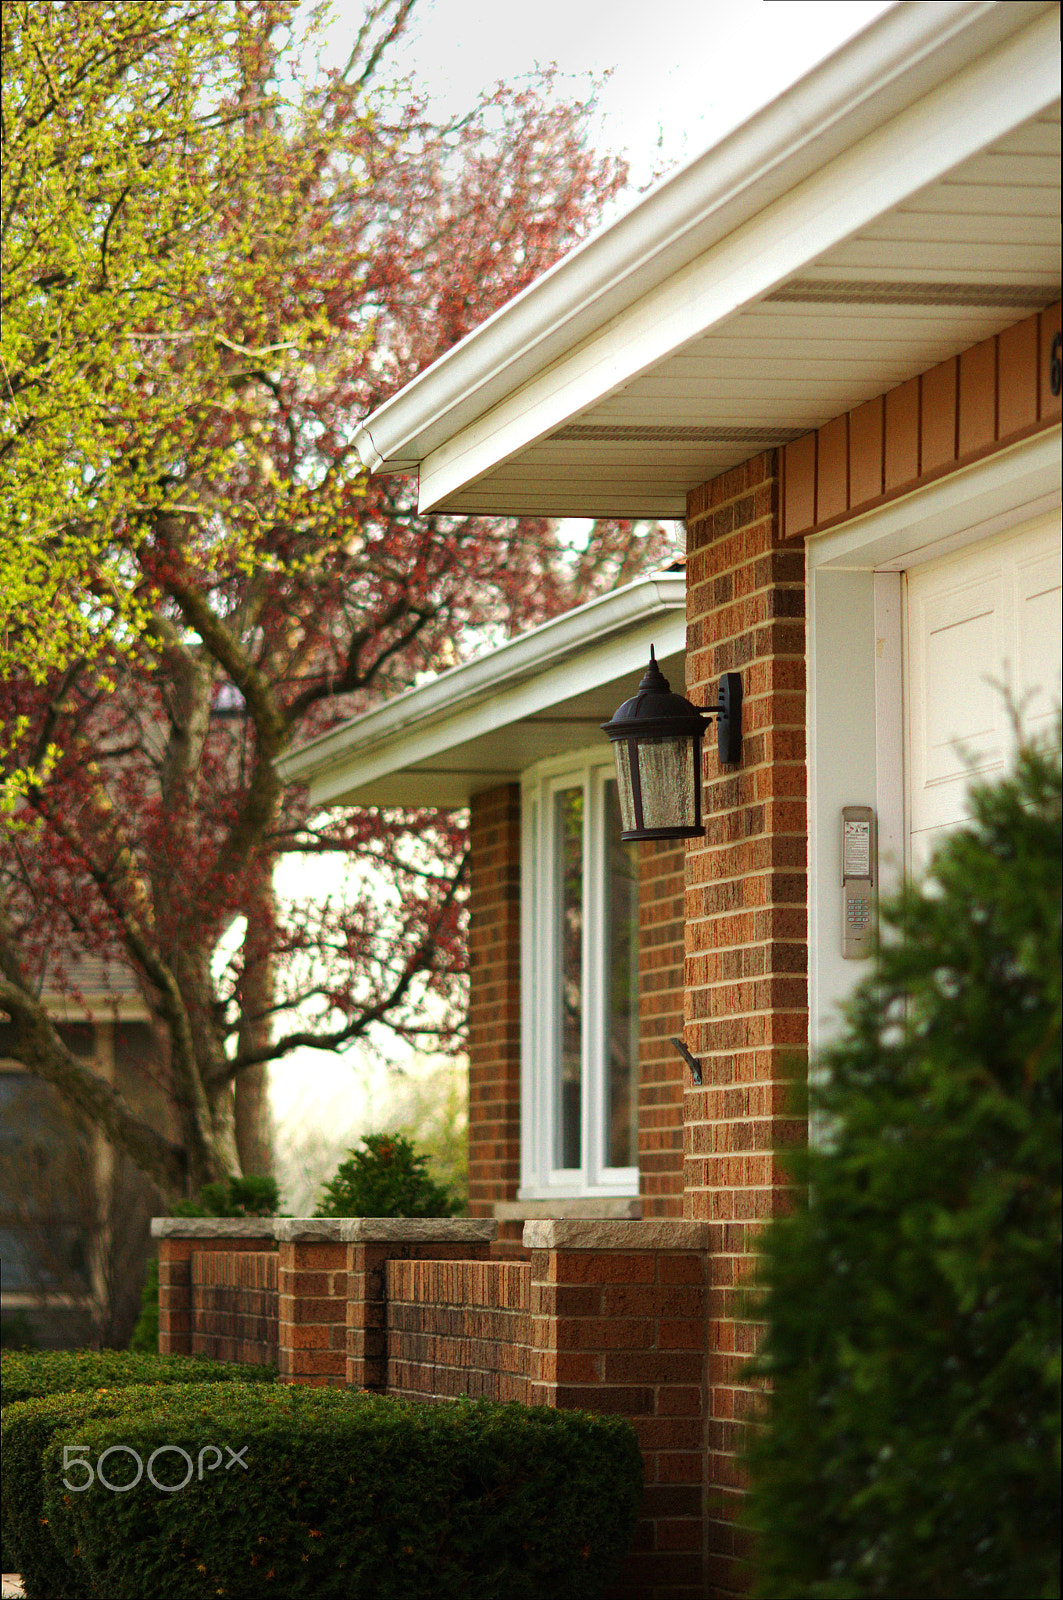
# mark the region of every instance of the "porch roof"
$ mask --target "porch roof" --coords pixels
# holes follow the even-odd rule
[[[643,578],[566,613],[316,738],[279,763],[284,780],[307,783],[313,805],[339,804],[462,807],[477,793],[518,777],[539,759],[605,741],[599,727],[632,692],[648,661],[650,644],[673,686],[683,690],[686,632],[684,571],[667,570]]]
[[[418,474],[421,510],[571,516],[682,517],[688,491],[758,451],[799,436],[1053,302],[1059,295],[1059,170],[1058,5],[1047,0],[945,0],[894,7],[729,136],[656,187],[617,222],[593,235],[369,417],[355,441],[371,471]]]

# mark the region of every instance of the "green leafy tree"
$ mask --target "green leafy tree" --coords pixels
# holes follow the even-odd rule
[[[428,1174],[428,1157],[417,1152],[410,1140],[398,1133],[377,1133],[364,1136],[361,1148],[353,1148],[332,1179],[326,1184],[315,1215],[349,1217],[443,1217],[453,1215],[461,1204]]]
[[[766,1428],[753,1430],[751,1465],[761,1596],[1046,1596],[1059,1594],[1061,983],[1061,775],[1058,749],[1026,748],[1011,779],[973,793],[973,819],[940,847],[925,886],[912,888],[884,918],[890,935],[848,1010],[845,1034],[823,1059],[818,1106],[825,1137],[796,1163],[797,1204],[763,1233],[760,1306],[768,1327],[756,1368],[769,1380]]]
[[[0,665],[43,683],[49,671],[135,634],[147,615],[125,580],[127,542],[114,530],[172,506],[175,498],[167,462],[221,463],[226,453],[187,425],[189,391],[225,391],[252,354],[239,346],[215,292],[220,276],[253,311],[256,237],[285,221],[283,199],[266,180],[280,146],[261,64],[268,39],[293,21],[295,0],[176,0],[10,0],[2,6],[3,202],[0,212]],[[27,774],[7,772],[2,803],[10,810]],[[180,500],[192,504],[196,491],[185,483]],[[5,729],[9,751],[20,725]]]
[[[490,93],[454,125],[435,126],[415,92],[381,82],[379,67],[413,0],[368,0],[344,13],[352,48],[343,67],[317,61],[295,0],[218,5],[94,3],[4,7],[13,91],[5,97],[12,195],[8,437],[0,495],[5,550],[23,540],[62,572],[66,538],[80,563],[69,583],[72,612],[96,653],[87,662],[74,637],[34,666],[33,636],[62,630],[62,593],[45,590],[6,629],[20,662],[0,676],[0,753],[21,770],[21,812],[0,837],[0,1016],[11,1019],[8,1050],[147,1173],[169,1205],[228,1174],[269,1171],[266,1087],[269,1064],[305,1047],[338,1051],[389,1028],[421,1047],[452,1047],[461,1031],[465,835],[453,813],[309,812],[305,794],[283,777],[282,759],[296,745],[499,639],[631,577],[660,547],[623,523],[599,524],[583,553],[569,551],[551,522],[420,515],[408,480],[366,477],[352,442],[358,425],[381,401],[526,285],[586,232],[623,173],[586,147],[587,106],[557,98],[548,79]],[[78,992],[72,952],[90,952],[139,994],[151,1019],[152,1059],[126,1090],[65,1049],[41,993]],[[287,855],[328,857],[333,891],[277,893],[275,870]],[[52,263],[52,235],[75,242]],[[193,127],[175,115],[184,94]]]

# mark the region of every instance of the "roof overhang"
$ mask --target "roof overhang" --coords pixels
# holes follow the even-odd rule
[[[756,452],[805,433],[1059,298],[1059,146],[1058,5],[1047,0],[940,0],[896,6],[724,140],[662,183],[617,222],[593,235],[373,414],[355,436],[362,459],[374,471],[419,474],[419,507],[460,513],[682,517],[689,490]]]
[[[682,688],[686,634],[684,573],[668,571],[644,578],[575,609],[328,732],[286,757],[279,767],[285,781],[306,783],[312,804],[461,808],[477,793],[512,780],[540,759],[605,741],[599,727],[635,689],[653,645],[666,676]]]

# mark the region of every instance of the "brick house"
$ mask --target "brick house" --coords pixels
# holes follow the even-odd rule
[[[1030,731],[1046,728],[1060,696],[1060,401],[1058,4],[951,2],[896,6],[722,142],[674,174],[555,267],[371,416],[356,441],[370,470],[418,474],[420,509],[471,513],[683,519],[687,562],[585,606],[322,737],[285,764],[320,803],[468,805],[471,821],[470,1165],[474,1216],[495,1219],[516,1253],[522,1224],[548,1218],[706,1225],[706,1309],[698,1440],[677,1417],[672,1456],[702,1462],[702,1578],[680,1592],[732,1592],[742,1584],[734,1447],[749,1402],[738,1373],[755,1331],[741,1320],[735,1293],[755,1226],[779,1203],[778,1147],[804,1133],[786,1117],[786,1074],[824,1041],[862,965],[843,952],[843,807],[871,808],[876,893],[924,863],[936,837],[964,817],[967,776],[1003,770],[1014,734],[1007,695]],[[742,675],[745,730],[740,763],[722,768],[705,740],[704,835],[682,844],[620,844],[611,750],[597,728],[634,689],[652,641],[674,688],[709,706],[722,672]],[[701,1071],[700,1085],[670,1041],[679,1036]]]

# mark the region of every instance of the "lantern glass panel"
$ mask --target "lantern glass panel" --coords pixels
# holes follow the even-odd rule
[[[639,740],[637,745],[644,827],[648,829],[692,827],[695,821],[695,765],[694,742],[690,737],[662,737]]]
[[[619,805],[622,830],[627,831],[634,831],[639,825],[635,804],[631,774],[631,766],[633,749],[632,742],[625,738],[616,740],[613,746],[617,775]]]

